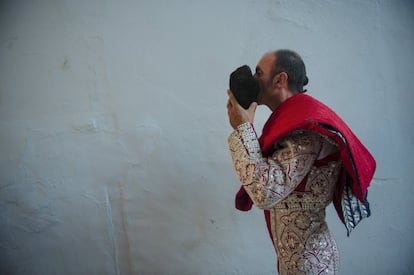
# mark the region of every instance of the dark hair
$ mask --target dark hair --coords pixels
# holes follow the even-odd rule
[[[302,93],[306,92],[308,90],[304,90],[303,87],[308,84],[308,77],[306,76],[306,72],[305,65],[300,55],[291,50],[283,49],[274,52],[276,58],[275,61],[270,80],[277,74],[281,72],[286,72],[288,76],[288,86],[291,91]]]

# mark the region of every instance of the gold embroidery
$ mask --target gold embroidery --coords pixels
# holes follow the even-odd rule
[[[263,158],[254,132],[249,123],[234,133],[229,138],[229,144],[235,169],[243,185],[256,206],[265,209],[270,209],[271,229],[278,258],[279,274],[336,274],[338,267],[338,253],[335,241],[329,231],[325,219],[325,208],[332,200],[335,185],[342,165],[341,161],[334,161],[325,165],[317,167],[314,164],[321,151],[328,152],[335,148],[330,140],[315,133],[307,131],[298,131],[294,132],[275,145],[275,152],[270,158]],[[298,192],[296,188],[306,178],[305,188]]]

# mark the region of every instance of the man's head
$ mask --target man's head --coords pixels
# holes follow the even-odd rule
[[[304,63],[300,56],[296,52],[289,50],[279,50],[277,51],[271,52],[264,55],[257,65],[255,77],[259,82],[261,90],[258,100],[258,103],[267,105],[270,109],[274,110],[279,104],[294,94],[299,93],[306,92],[303,88],[308,82],[308,80]]]

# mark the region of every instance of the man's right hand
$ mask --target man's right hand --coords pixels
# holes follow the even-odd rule
[[[229,97],[227,105],[228,114],[230,123],[233,128],[235,129],[240,125],[247,122],[253,123],[255,112],[257,106],[256,102],[251,103],[251,104],[247,110],[245,109],[239,104],[231,91],[232,90],[227,90],[228,95]]]

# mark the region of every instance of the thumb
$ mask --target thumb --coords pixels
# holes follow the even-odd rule
[[[255,113],[255,111],[257,107],[257,102],[252,102],[249,107],[248,110],[249,113]]]

